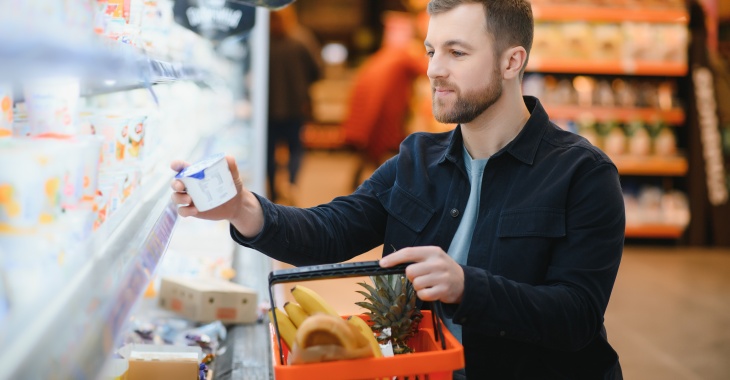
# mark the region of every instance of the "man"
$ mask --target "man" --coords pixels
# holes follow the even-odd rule
[[[230,220],[233,239],[279,260],[301,265],[343,261],[384,243],[382,267],[413,261],[405,271],[423,301],[439,300],[444,304],[450,330],[462,340],[466,362],[465,375],[471,379],[621,379],[621,372],[616,353],[607,342],[603,318],[618,269],[624,242],[625,215],[617,169],[605,155],[579,136],[561,130],[552,123],[537,99],[521,96],[521,79],[528,58],[533,32],[532,14],[528,0],[487,0],[481,1],[431,0],[428,10],[431,16],[425,44],[430,61],[428,73],[433,89],[433,113],[440,122],[459,124],[453,131],[439,134],[416,133],[403,140],[399,154],[385,163],[352,194],[308,210],[277,206],[239,186],[240,196],[215,210],[199,214],[193,205],[180,208],[180,215]],[[185,194],[175,194],[172,199],[181,205],[191,202]],[[174,190],[182,191],[181,183],[173,183]],[[232,158],[228,160],[238,179]],[[465,378],[462,371],[454,378]],[[183,167],[178,161],[172,169]]]

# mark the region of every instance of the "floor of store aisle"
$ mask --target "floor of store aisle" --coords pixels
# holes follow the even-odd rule
[[[657,380],[724,380],[730,378],[730,287],[730,249],[689,249],[674,247],[652,247],[627,245],[606,317],[609,340],[619,354],[626,379]],[[357,161],[351,153],[335,152],[309,151],[304,160],[295,201],[296,206],[311,206],[326,202],[339,195],[349,193],[351,180]],[[374,259],[380,255],[380,248],[367,253],[363,258]]]

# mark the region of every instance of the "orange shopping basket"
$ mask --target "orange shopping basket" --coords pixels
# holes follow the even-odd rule
[[[281,345],[276,320],[276,313],[273,313],[274,320],[270,325],[272,345],[272,358],[275,380],[321,379],[344,380],[386,378],[390,379],[394,377],[425,380],[451,379],[453,371],[464,367],[463,348],[456,338],[443,326],[440,316],[442,312],[440,303],[434,303],[434,311],[424,310],[418,333],[408,341],[409,346],[415,349],[414,353],[390,357],[370,358],[292,365],[286,365],[289,352],[285,345]],[[360,262],[322,265],[272,271],[269,277],[269,294],[272,308],[275,304],[272,289],[273,285],[287,282],[317,280],[332,278],[382,275],[404,273],[406,264],[390,268],[381,268],[377,261]]]

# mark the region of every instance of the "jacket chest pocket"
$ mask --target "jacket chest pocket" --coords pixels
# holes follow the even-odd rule
[[[408,246],[413,246],[417,239],[433,216],[435,212],[429,206],[415,196],[409,193],[397,186],[395,186],[377,196],[388,213],[388,222],[385,234],[385,245],[393,244],[398,249]]]
[[[508,276],[512,279],[529,283],[538,283],[542,281],[549,265],[553,246],[555,241],[566,236],[565,209],[539,207],[516,210],[504,210],[500,216],[497,233],[498,238],[498,267],[501,274]]]

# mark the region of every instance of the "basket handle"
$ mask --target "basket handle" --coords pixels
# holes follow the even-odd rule
[[[405,269],[410,263],[401,264],[388,268],[381,268],[378,260],[371,261],[354,262],[330,264],[307,266],[278,270],[272,271],[269,276],[269,286],[280,283],[299,281],[315,280],[333,278],[384,275],[391,274],[400,274],[405,273]]]
[[[392,274],[404,274],[406,267],[411,263],[405,263],[387,268],[380,267],[378,260],[370,261],[340,263],[298,267],[272,271],[269,276],[269,295],[272,308],[275,307],[272,286],[276,284],[289,282],[315,280],[334,278],[369,276],[374,276]],[[435,300],[432,315],[434,322],[436,341],[441,340],[441,345],[444,350],[446,349],[445,341],[441,323],[444,313],[440,303]],[[274,320],[274,327],[279,345],[280,363],[284,366],[284,356],[281,344],[277,318],[276,313],[272,313]]]

